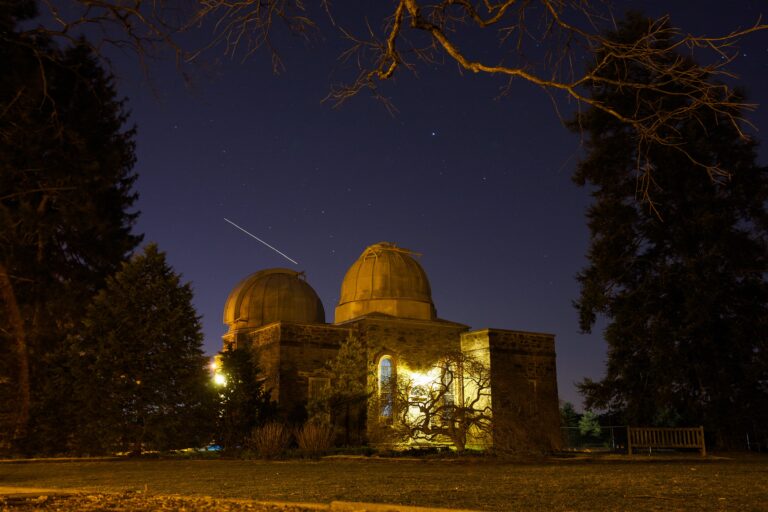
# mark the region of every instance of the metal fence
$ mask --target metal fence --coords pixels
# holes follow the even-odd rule
[[[582,433],[579,427],[561,427],[562,446],[564,450],[583,451],[596,451],[624,453],[628,453],[627,426],[621,425],[599,427],[599,433]],[[744,445],[738,444],[734,446],[726,446],[726,448],[768,453],[768,429],[756,429],[744,434]],[[661,450],[689,451],[702,449],[699,445],[695,447],[675,447],[670,445],[676,443],[662,443],[657,446],[666,445]],[[655,452],[660,448],[649,447],[647,443],[640,442],[637,448],[642,451]],[[707,445],[714,441],[707,437]]]
[[[598,451],[621,452],[626,451],[627,441],[627,426],[616,425],[614,426],[601,426],[598,432],[582,433],[579,427],[561,427],[561,432],[563,448],[567,450],[586,451]]]

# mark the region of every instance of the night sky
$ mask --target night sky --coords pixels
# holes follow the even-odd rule
[[[266,54],[245,61],[222,59],[196,71],[188,84],[170,60],[151,63],[148,80],[132,56],[112,57],[120,94],[128,98],[133,122],[137,125],[138,219],[135,229],[166,252],[170,263],[195,289],[195,305],[202,319],[208,355],[221,349],[222,309],[229,291],[245,276],[264,268],[285,267],[306,271],[307,281],[321,297],[330,323],[345,272],[367,245],[386,240],[422,254],[419,260],[429,276],[439,317],[478,328],[489,327],[555,333],[560,398],[581,404],[573,383],[587,376],[598,379],[604,370],[605,346],[598,329],[591,335],[580,334],[572,301],[579,295],[575,275],[584,265],[589,236],[584,217],[590,193],[573,185],[570,177],[580,156],[580,138],[563,127],[546,93],[520,80],[504,98],[496,99],[504,79],[460,74],[454,64],[421,67],[418,78],[405,73],[385,88],[398,110],[395,116],[365,93],[336,109],[322,101],[333,82],[345,76],[334,73],[339,53],[347,46],[331,32],[325,32],[325,41],[308,45],[297,39],[285,38],[280,48],[287,68],[279,77],[272,74]],[[673,23],[692,33],[720,34],[753,24],[760,14],[768,15],[768,1],[697,1],[616,2],[619,14],[625,5],[641,6],[647,15],[671,14]],[[758,33],[743,40],[733,68],[752,100],[762,105],[748,117],[764,132],[768,129],[768,33]],[[299,262],[293,264],[224,221],[225,216]],[[363,19],[365,2],[345,2],[360,11],[347,13],[350,20]],[[761,149],[759,163],[768,164],[768,151]]]

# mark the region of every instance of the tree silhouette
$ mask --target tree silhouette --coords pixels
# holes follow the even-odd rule
[[[107,280],[106,286],[94,299],[86,311],[84,326],[71,340],[76,417],[79,424],[75,435],[78,451],[94,453],[122,450],[139,453],[145,448],[161,450],[199,446],[211,440],[214,422],[213,395],[205,357],[202,351],[202,335],[199,319],[192,305],[193,292],[189,284],[181,284],[180,278],[166,263],[164,254],[153,243],[125,264],[119,272]]]
[[[51,415],[47,405],[61,403],[57,396],[45,396],[48,391],[67,394],[62,386],[47,386],[46,379],[51,369],[60,366],[66,335],[72,332],[90,299],[141,239],[129,232],[137,214],[130,211],[137,196],[132,192],[134,155],[133,131],[125,127],[127,119],[123,102],[117,99],[111,77],[101,68],[89,48],[79,43],[62,51],[41,34],[23,32],[18,25],[34,16],[34,2],[0,2],[0,124],[0,319],[0,449],[34,449],[36,432],[60,430],[60,418]]]
[[[598,382],[587,379],[579,385],[588,406],[621,411],[631,424],[665,424],[671,419],[693,425],[702,424],[724,443],[738,443],[753,424],[765,424],[768,410],[768,348],[765,334],[768,330],[768,288],[765,271],[768,266],[768,172],[755,164],[755,142],[742,139],[739,129],[730,122],[742,101],[721,89],[721,101],[731,106],[692,118],[678,118],[669,129],[687,145],[689,156],[670,146],[644,147],[640,135],[603,110],[592,108],[573,120],[574,129],[585,129],[587,156],[579,165],[573,180],[592,189],[593,203],[586,212],[591,234],[588,266],[577,275],[582,289],[576,302],[582,330],[589,331],[600,314],[607,318],[608,361],[605,378]],[[650,86],[640,93],[603,82],[593,82],[592,97],[620,111],[644,116],[657,105],[672,111],[685,110],[693,100],[686,92],[691,85],[671,74],[665,78],[680,93],[672,98]],[[634,14],[607,37],[627,45],[644,38],[650,21]],[[654,203],[638,204],[637,159],[654,170]],[[712,183],[696,163],[724,162],[732,171],[730,178]],[[625,69],[639,85],[659,79],[641,65]],[[596,56],[610,65],[605,70],[615,69],[609,47]],[[681,69],[697,69],[688,61],[679,64]],[[675,58],[661,53],[656,58],[663,60]]]
[[[350,333],[348,337],[341,345],[335,358],[328,361],[326,365],[330,385],[323,389],[314,397],[309,397],[308,408],[309,419],[330,423],[337,433],[337,441],[347,446],[364,444],[364,429],[366,418],[366,401],[372,395],[367,386],[368,371],[366,347],[355,333]]]
[[[608,1],[586,2],[579,0],[508,0],[473,2],[465,0],[401,0],[385,5],[334,5],[324,0],[312,4],[299,0],[203,0],[189,4],[181,0],[136,0],[132,2],[72,0],[65,11],[46,1],[48,21],[29,28],[52,38],[69,40],[95,26],[105,35],[92,45],[97,51],[105,43],[133,49],[142,59],[162,48],[172,48],[180,62],[193,61],[212,48],[221,48],[229,56],[269,52],[275,72],[283,70],[279,41],[289,34],[311,40],[328,39],[327,32],[349,43],[339,59],[350,77],[333,86],[327,98],[337,104],[365,90],[390,105],[380,86],[404,71],[418,72],[421,68],[449,61],[463,71],[493,75],[538,86],[557,100],[568,99],[600,111],[630,127],[638,135],[639,148],[664,146],[676,149],[715,179],[733,171],[722,161],[695,160],[694,153],[674,129],[678,120],[702,118],[716,112],[739,132],[742,110],[753,106],[733,98],[728,85],[709,82],[709,76],[729,77],[728,65],[738,54],[737,42],[746,35],[768,29],[759,18],[750,26],[715,35],[693,35],[673,26],[667,16],[645,24],[642,35],[630,43],[606,36],[604,31],[614,26],[615,15]],[[668,108],[669,102],[657,102],[654,109],[643,109],[642,113],[618,110],[588,92],[595,83],[603,87],[620,87],[637,95],[649,90],[664,98],[673,99],[683,91],[688,100],[684,109]],[[201,38],[206,41],[200,48],[186,48],[180,42],[185,31],[213,28]],[[680,52],[695,53],[708,59],[706,65],[692,65]],[[599,58],[585,71],[582,58],[600,51],[611,58]],[[646,81],[636,82],[629,69],[644,69]],[[637,168],[650,176],[651,170],[642,157]],[[650,188],[645,180],[643,192],[648,199]],[[735,100],[740,108],[730,108]]]
[[[219,384],[217,392],[219,405],[217,436],[217,442],[226,449],[231,449],[245,446],[248,438],[255,428],[263,425],[275,417],[276,406],[270,399],[270,391],[264,387],[264,382],[253,349],[246,346],[231,350],[225,350],[220,355],[220,372],[225,380]]]

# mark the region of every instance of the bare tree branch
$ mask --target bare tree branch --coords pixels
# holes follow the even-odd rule
[[[616,27],[611,9],[604,0],[430,0],[400,0],[376,23],[370,24],[367,18],[355,26],[341,26],[332,11],[348,13],[352,8],[331,5],[325,0],[306,5],[300,0],[67,0],[65,9],[52,0],[42,0],[52,22],[34,29],[47,37],[73,40],[85,31],[100,31],[92,47],[99,51],[104,43],[132,50],[142,58],[160,47],[170,48],[185,63],[200,58],[204,52],[221,46],[225,55],[247,57],[262,49],[270,53],[274,73],[284,68],[279,52],[279,30],[311,40],[324,20],[351,46],[338,59],[355,70],[352,80],[332,87],[326,99],[337,105],[366,90],[393,112],[394,107],[379,87],[405,70],[416,73],[420,64],[444,60],[456,62],[460,70],[506,77],[511,81],[522,80],[565,99],[596,108],[631,128],[637,136],[639,194],[648,202],[653,181],[643,156],[651,147],[664,146],[679,151],[716,181],[727,180],[731,172],[717,163],[694,159],[677,127],[683,119],[702,119],[705,113],[714,112],[748,138],[742,127],[749,124],[742,115],[756,106],[737,100],[729,85],[716,82],[734,78],[727,68],[736,56],[736,43],[745,36],[768,29],[760,18],[750,27],[734,29],[723,35],[692,35],[674,27],[666,16],[650,23],[644,38],[630,42],[616,41],[606,32]],[[589,92],[604,86],[636,91],[640,100],[637,111],[629,113],[597,99]],[[193,30],[211,31],[206,44],[198,49],[184,49],[178,42],[181,34]],[[663,98],[684,98],[683,103],[645,101],[642,94],[650,91]],[[654,78],[649,82],[636,81],[632,73],[639,68]],[[693,65],[690,55],[705,58],[705,65]],[[496,46],[496,53],[479,52]]]
[[[488,435],[492,427],[491,392],[490,370],[487,365],[469,355],[458,352],[445,355],[417,379],[413,374],[398,375],[394,403],[397,419],[395,430],[403,441],[418,444],[422,442],[435,443],[450,443],[460,452],[465,450],[469,436]]]

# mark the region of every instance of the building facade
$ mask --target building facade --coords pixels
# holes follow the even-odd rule
[[[224,350],[246,345],[256,349],[261,369],[274,399],[285,414],[299,419],[308,402],[333,385],[334,377],[329,371],[327,362],[335,358],[342,344],[354,336],[364,354],[367,403],[359,423],[365,442],[396,447],[411,444],[456,445],[455,437],[439,433],[471,416],[477,420],[466,433],[466,446],[477,448],[495,447],[524,451],[551,451],[561,447],[554,342],[554,335],[501,329],[470,330],[469,326],[438,318],[428,278],[412,252],[385,241],[366,248],[345,274],[333,324],[325,323],[324,309],[320,299],[301,273],[282,268],[258,271],[240,282],[227,297],[223,319],[229,330],[223,337]],[[418,435],[402,436],[401,423],[416,422]]]

